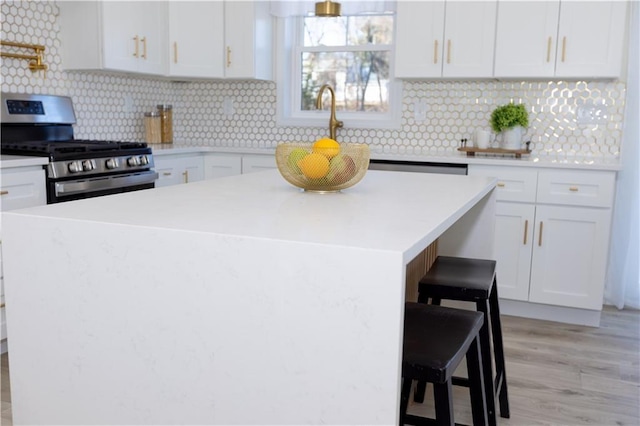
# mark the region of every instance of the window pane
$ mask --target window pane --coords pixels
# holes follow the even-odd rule
[[[389,71],[390,55],[388,51],[376,51],[350,52],[308,52],[302,53],[302,83],[301,110],[315,110],[315,100],[320,86],[326,83],[330,84],[336,91],[336,109],[341,111],[362,112],[387,112],[389,107],[389,97],[388,88],[390,80]]]
[[[304,46],[308,47],[327,46],[349,46],[373,44],[391,44],[393,31],[393,17],[390,15],[367,15],[363,16],[359,16],[328,18],[308,17],[304,18]]]

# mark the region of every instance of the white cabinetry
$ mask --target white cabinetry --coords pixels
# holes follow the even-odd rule
[[[179,184],[183,184],[203,180],[204,178],[204,167],[202,154],[172,154],[168,155],[154,156],[154,169],[159,175],[158,179],[155,183],[155,187],[161,187]]]
[[[593,310],[600,310],[602,306],[605,275],[608,252],[610,224],[616,172],[602,171],[576,171],[545,169],[522,170],[517,168],[469,165],[469,175],[492,176],[498,177],[494,258],[498,261],[498,284],[502,298],[559,306]]]
[[[225,66],[224,77],[234,79],[256,79],[271,80],[273,75],[272,64],[272,34],[273,18],[270,13],[270,7],[269,2],[261,1],[224,1],[224,35],[225,43],[224,50]]]
[[[224,6],[222,2],[184,1],[170,1],[168,7],[168,17],[169,39],[168,49],[169,57],[169,75],[173,77],[206,78],[220,78],[224,76],[223,69],[223,57],[222,50],[224,43]]]
[[[61,36],[63,65],[65,69],[100,69],[126,71],[162,75],[166,74],[167,55],[165,31],[166,27],[166,2],[137,2],[133,1],[125,2],[99,1],[67,2],[59,2],[60,14],[60,32]]]
[[[589,77],[617,78],[621,72],[626,21],[626,2],[610,1],[531,1],[517,2],[501,0],[498,5],[498,11],[495,56],[495,77],[566,77],[570,78]]]
[[[0,211],[6,211],[15,209],[31,207],[46,204],[46,197],[45,174],[41,166],[27,167],[5,168],[1,169],[0,197]],[[0,340],[7,339],[7,334],[5,316],[4,286],[3,282],[1,249],[0,252],[0,315],[1,319],[0,332]],[[3,351],[6,350],[3,343]]]
[[[209,153],[204,155],[204,179],[211,179],[221,177],[238,175],[242,173],[242,156],[238,154],[229,154]]]
[[[398,2],[396,18],[396,37],[395,76],[401,78],[426,78],[449,77],[461,78],[474,77],[492,77],[495,34],[496,11],[497,1],[430,1],[428,2]]]
[[[273,169],[277,169],[277,166],[274,154],[265,155],[257,154],[253,155],[242,155],[242,172],[243,174]]]

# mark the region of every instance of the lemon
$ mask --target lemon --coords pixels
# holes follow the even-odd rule
[[[317,153],[312,153],[307,155],[298,162],[298,166],[304,175],[308,178],[313,179],[317,179],[325,177],[329,171],[330,163],[328,159],[324,155]]]
[[[328,138],[321,138],[314,143],[312,148],[313,152],[321,154],[330,159],[334,157],[339,154],[340,150],[340,144],[336,141],[332,139]]]

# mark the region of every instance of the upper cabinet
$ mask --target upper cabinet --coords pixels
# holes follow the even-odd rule
[[[166,75],[166,55],[164,31],[166,27],[166,4],[161,2],[103,2],[84,1],[80,2],[59,2],[63,65],[65,69],[98,69],[115,70],[156,75]]]
[[[222,2],[188,1],[170,1],[168,9],[169,42],[166,47],[169,54],[169,75],[173,77],[204,78],[224,78],[222,47],[224,43],[224,6]]]
[[[172,0],[160,2],[138,1],[96,1],[60,2],[60,28],[62,47],[63,67],[68,70],[109,70],[168,76],[179,79],[201,78],[272,79],[272,18],[269,8],[269,2],[257,1],[219,1],[213,2]]]
[[[497,1],[444,1],[423,2],[397,2],[395,74],[397,78],[487,78],[493,76],[493,62],[495,35]]]
[[[626,22],[626,2],[612,1],[540,1],[518,2],[500,0],[498,4],[498,12],[495,54],[495,77],[508,77],[617,78],[621,73]]]
[[[270,3],[263,1],[224,1],[224,37],[225,41],[224,50],[225,60],[224,77],[235,79],[254,79],[271,80],[273,75],[272,69],[273,51],[272,47],[273,19],[270,13]]]

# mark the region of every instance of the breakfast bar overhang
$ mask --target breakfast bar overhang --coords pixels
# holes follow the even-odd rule
[[[304,193],[286,183],[276,170],[77,201],[3,213],[3,254],[14,424],[118,425],[187,424],[347,424],[390,425],[397,424],[401,375],[402,329],[407,264],[438,238],[440,254],[491,258],[493,246],[496,179],[402,172],[370,171],[359,184],[338,194]]]

